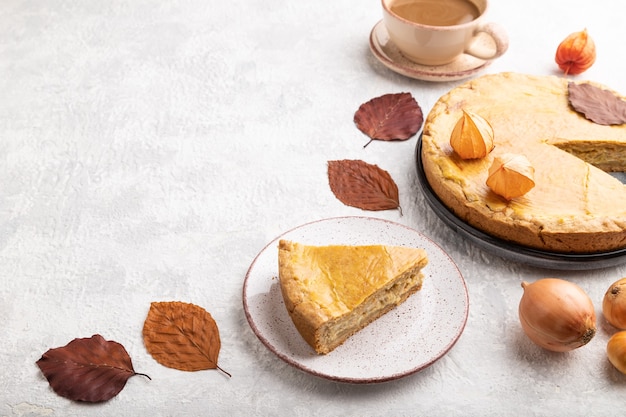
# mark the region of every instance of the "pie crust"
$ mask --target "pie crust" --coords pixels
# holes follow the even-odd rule
[[[554,76],[537,76],[513,73],[500,73],[482,76],[453,89],[438,100],[425,121],[422,138],[422,163],[428,183],[440,200],[460,218],[472,226],[498,238],[532,248],[561,253],[593,253],[609,251],[626,247],[626,186],[605,171],[623,171],[626,167],[626,125],[601,125],[590,121],[572,109],[568,100],[568,79]],[[522,154],[528,158],[534,168],[535,187],[523,196],[507,201],[490,190],[485,181],[494,157],[506,153]],[[495,149],[483,159],[463,160],[454,153],[449,143],[452,130],[462,113],[463,108],[484,117],[493,126]]]

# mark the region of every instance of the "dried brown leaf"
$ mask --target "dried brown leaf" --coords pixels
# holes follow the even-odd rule
[[[399,208],[399,198],[398,187],[388,172],[378,167],[360,160],[338,160],[328,162],[328,175],[330,187],[335,196],[344,204],[366,210],[378,211]]]
[[[568,89],[569,101],[572,107],[578,112],[582,114],[588,119],[598,124],[605,125],[618,125],[626,123],[626,101],[621,98],[611,91],[603,89],[589,83],[579,83],[569,82]]]
[[[354,121],[359,130],[366,134],[372,140],[381,140],[385,141],[409,139],[419,131],[423,122],[423,114],[421,108],[411,94],[406,93],[387,94],[373,99],[361,105],[354,115]]]
[[[75,401],[98,402],[109,400],[118,394],[124,387],[128,379],[135,375],[147,375],[139,374],[134,371],[131,359],[123,346],[115,341],[106,341],[101,335],[97,334],[89,338],[75,339],[63,347],[48,350],[36,363],[43,373],[53,390],[59,395]]]
[[[210,369],[217,369],[231,376],[217,365],[221,344],[218,327],[211,315],[203,308],[195,305],[176,301],[177,302],[152,302],[143,329],[143,337],[146,348],[155,360],[164,366],[185,371],[196,371]]]

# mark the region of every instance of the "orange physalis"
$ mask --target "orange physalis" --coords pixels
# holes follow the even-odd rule
[[[477,159],[485,157],[494,147],[494,132],[492,127],[487,120],[477,114],[463,110],[462,115],[457,122],[452,132],[450,140],[450,144],[456,153],[463,159]]]
[[[507,200],[519,197],[525,194],[535,186],[534,177],[534,168],[526,157],[522,155],[512,154],[505,154],[495,157],[493,163],[489,169],[488,178],[486,182],[487,186],[494,192]]]
[[[596,58],[596,48],[594,42],[588,33],[586,28],[583,31],[571,33],[560,43],[556,51],[555,60],[561,70],[566,74],[576,75],[582,73],[592,66]]]

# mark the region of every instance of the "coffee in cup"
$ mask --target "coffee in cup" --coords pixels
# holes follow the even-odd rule
[[[390,38],[406,58],[423,65],[446,65],[465,53],[484,60],[494,59],[505,53],[508,48],[508,37],[504,29],[494,23],[484,23],[484,17],[488,7],[488,0],[382,0],[383,20]],[[479,36],[491,37],[493,47],[486,47],[483,42],[478,42]]]

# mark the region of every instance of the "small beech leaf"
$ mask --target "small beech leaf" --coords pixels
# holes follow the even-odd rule
[[[358,128],[372,140],[381,140],[385,141],[398,140],[407,140],[419,131],[423,122],[423,114],[421,108],[411,94],[406,93],[387,94],[373,99],[361,105],[354,115],[354,122]]]
[[[330,187],[336,198],[346,205],[366,210],[377,211],[400,208],[398,187],[388,172],[376,166],[360,160],[338,160],[336,161],[328,161],[328,175]]]
[[[152,302],[143,329],[143,338],[145,346],[152,357],[163,366],[185,371],[195,371],[211,369],[217,369],[229,376],[231,375],[218,366],[218,358],[221,345],[218,327],[211,315],[203,308],[195,305],[176,301],[177,302]]]
[[[568,89],[569,101],[574,110],[582,114],[588,119],[598,124],[605,125],[618,125],[626,123],[626,101],[610,91],[600,88],[589,83],[579,83],[569,82]]]
[[[89,338],[74,339],[64,347],[50,349],[36,362],[54,391],[59,395],[75,401],[94,402],[106,401],[117,395],[124,387],[128,379],[135,375],[142,375],[135,372],[129,355],[122,345],[113,341],[106,341],[101,335],[97,334]]]

